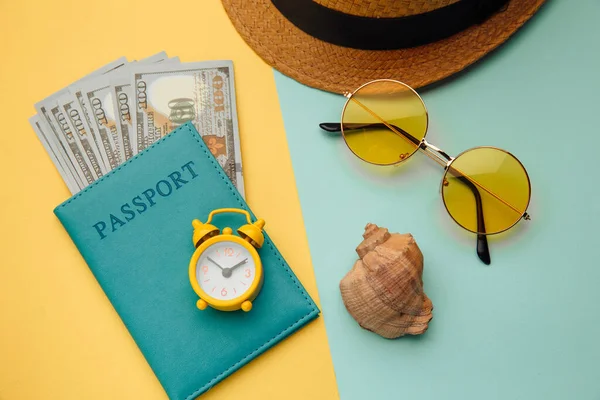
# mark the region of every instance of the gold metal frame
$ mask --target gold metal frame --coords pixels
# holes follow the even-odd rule
[[[346,92],[343,94],[347,99],[342,109],[340,119],[342,130],[342,136],[346,145],[355,156],[366,162],[374,165],[385,166],[398,165],[407,160],[418,151],[420,150],[420,146],[416,148],[413,152],[403,159],[395,163],[389,164],[376,163],[366,160],[354,152],[354,151],[349,145],[346,139],[343,128],[343,117],[347,107],[351,99],[358,91],[364,87],[377,82],[394,82],[404,86],[414,93],[419,99],[424,108],[426,117],[425,132],[422,140],[426,143],[425,139],[428,133],[429,117],[427,108],[421,96],[411,87],[399,81],[390,79],[378,79],[367,82],[356,89],[352,92]]]
[[[378,79],[367,82],[356,89],[352,92],[345,92],[344,95],[347,99],[342,109],[340,120],[340,125],[342,136],[346,145],[355,156],[364,161],[373,165],[388,166],[396,166],[407,160],[419,150],[444,168],[444,173],[440,185],[440,194],[446,210],[455,223],[464,229],[470,232],[482,235],[492,235],[504,232],[512,228],[522,219],[530,220],[530,215],[526,212],[530,203],[531,195],[531,182],[526,169],[519,159],[506,150],[491,146],[480,146],[467,149],[460,153],[454,158],[433,144],[427,142],[426,137],[428,132],[429,120],[429,114],[425,103],[420,95],[413,88],[402,82],[391,79]],[[459,223],[449,211],[442,190],[446,176],[454,161],[467,152],[478,149],[479,148],[492,148],[503,152],[514,158],[522,168],[527,179],[528,187],[528,199],[524,211],[521,212],[484,187],[465,175],[461,173],[464,177],[483,189],[515,211],[521,213],[520,217],[511,225],[505,229],[497,232],[485,233],[471,230]],[[426,116],[425,133],[413,152],[406,157],[394,163],[387,164],[371,162],[358,155],[349,145],[344,132],[344,116],[347,107],[355,94],[363,88],[378,82],[393,82],[401,85],[408,89],[416,95],[422,104]],[[377,117],[393,131],[409,140],[403,133],[397,132],[382,119]],[[375,116],[378,116],[366,108],[364,108]],[[358,102],[363,107],[362,103]]]
[[[505,232],[513,227],[522,219],[529,220],[531,219],[530,215],[526,212],[529,206],[531,198],[531,182],[526,169],[519,159],[511,153],[503,149],[492,146],[477,146],[464,150],[455,157],[452,157],[452,159],[445,168],[445,171],[440,184],[440,193],[445,208],[447,212],[454,221],[455,222],[464,229],[473,233],[485,235],[493,235]],[[446,201],[443,195],[443,186],[448,169],[451,167],[452,163],[462,155],[470,151],[478,149],[483,149],[485,148],[494,149],[505,153],[514,158],[518,162],[526,176],[528,185],[528,199],[524,210],[512,225],[500,231],[491,233],[483,233],[471,230],[465,227],[458,222],[450,212],[446,203]]]

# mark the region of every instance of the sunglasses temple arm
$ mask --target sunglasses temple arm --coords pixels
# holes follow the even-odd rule
[[[344,128],[349,130],[356,129],[363,129],[370,128],[374,129],[379,128],[387,128],[386,124],[378,123],[344,123]],[[342,129],[342,124],[338,123],[319,123],[320,128],[328,132],[333,133],[341,133]],[[421,146],[421,141],[416,138],[401,128],[394,125],[389,125],[397,130],[410,141],[417,146]]]
[[[485,226],[481,196],[477,187],[464,176],[457,176],[457,179],[468,187],[474,195],[476,205],[477,221],[477,228],[478,232],[485,232]],[[489,265],[491,262],[491,258],[488,245],[487,236],[483,234],[477,234],[477,244],[476,248],[478,257],[484,264]],[[452,167],[450,172],[454,174]]]
[[[320,122],[319,127],[324,130],[331,133],[341,133],[341,124],[339,123],[330,123],[324,122],[326,123],[321,123]]]
[[[489,266],[491,262],[491,258],[489,250],[488,243],[486,235],[481,234],[477,234],[477,248],[476,246],[478,256],[483,263]]]

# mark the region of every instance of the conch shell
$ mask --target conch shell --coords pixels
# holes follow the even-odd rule
[[[340,282],[340,291],[347,310],[358,323],[362,327],[390,339],[408,334],[417,335],[425,332],[432,317],[433,302],[424,294],[422,277],[423,267],[423,256],[412,235],[395,233],[390,234],[386,228],[381,228],[374,224],[367,224],[362,243],[356,248],[359,258],[353,267]]]

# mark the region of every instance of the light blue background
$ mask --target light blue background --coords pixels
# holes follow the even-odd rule
[[[531,222],[521,221],[511,233],[491,239],[492,266],[486,267],[475,255],[475,238],[454,224],[446,213],[438,191],[443,170],[425,156],[417,153],[408,164],[395,168],[378,168],[362,163],[349,152],[341,139],[327,136],[318,127],[319,122],[339,120],[344,97],[308,88],[276,72],[276,80],[341,399],[557,399],[600,400],[600,260],[598,234],[600,219],[600,184],[597,173],[600,142],[600,0],[550,0],[528,24],[503,46],[461,76],[421,92],[430,114],[429,141],[453,155],[473,146],[492,145],[512,151],[527,167],[532,181]],[[429,329],[423,336],[386,340],[358,327],[343,306],[338,285],[357,257],[355,250],[367,221],[380,224],[396,232],[412,232],[425,257],[424,286],[436,309]]]

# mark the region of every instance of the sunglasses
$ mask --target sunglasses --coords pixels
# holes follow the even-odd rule
[[[458,225],[477,235],[477,255],[482,262],[489,265],[491,259],[486,235],[498,234],[511,228],[522,219],[529,220],[530,216],[526,211],[530,201],[531,189],[529,177],[522,163],[511,153],[495,147],[477,147],[469,149],[453,157],[426,141],[428,114],[423,100],[415,90],[400,81],[381,79],[366,83],[351,93],[345,93],[347,100],[342,110],[341,123],[323,123],[319,126],[327,132],[341,133],[349,149],[358,157],[368,163],[385,166],[401,164],[419,150],[444,168],[440,191],[447,212]]]

